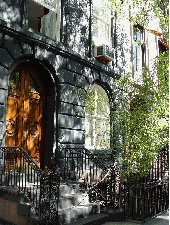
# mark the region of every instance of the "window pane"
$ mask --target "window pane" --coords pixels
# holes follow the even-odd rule
[[[109,115],[109,100],[105,91],[103,89],[103,91],[100,89],[98,89],[97,92],[97,115],[104,117],[108,117]]]
[[[97,45],[105,44],[110,45],[111,24],[111,12],[109,7],[107,1],[101,1],[103,0],[97,1],[96,0],[92,3],[94,4],[93,19],[93,27],[92,32],[94,43]]]
[[[90,89],[87,94],[86,97],[87,107],[86,105],[85,112],[87,114],[94,115],[95,113],[95,91],[91,89]]]
[[[87,105],[85,109],[85,127],[86,131],[85,140],[85,144],[86,148],[90,148],[105,149],[110,147],[110,107],[109,100],[107,94],[103,88],[96,84],[94,84],[90,89],[87,94],[88,98],[86,98]]]
[[[33,92],[39,93],[40,91],[39,85],[33,76],[30,76],[30,91]]]
[[[20,88],[20,73],[18,72],[16,72],[10,76],[9,81],[9,86],[10,88],[19,90]]]
[[[85,144],[87,148],[88,148],[94,145],[93,140],[94,142],[93,137],[93,119],[89,116],[87,117],[86,118],[86,133]]]

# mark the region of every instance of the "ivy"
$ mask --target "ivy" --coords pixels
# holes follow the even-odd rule
[[[133,174],[140,177],[146,176],[150,169],[153,162],[155,156],[161,147],[165,146],[169,141],[169,108],[169,72],[168,70],[169,66],[169,52],[167,51],[159,55],[155,60],[154,68],[150,71],[145,67],[141,76],[141,84],[131,80],[129,75],[128,75],[115,82],[124,87],[123,88],[122,95],[126,96],[123,100],[124,109],[117,107],[115,115],[112,116],[121,127],[122,119],[119,122],[117,119],[117,115],[124,120],[125,124],[124,128],[126,133],[125,140],[122,146],[123,151],[121,156],[123,160],[123,174],[126,176],[130,176]],[[122,133],[117,133],[117,139],[120,134]],[[155,82],[155,77],[157,78]]]

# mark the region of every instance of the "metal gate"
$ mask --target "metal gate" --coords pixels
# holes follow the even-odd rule
[[[155,162],[152,167],[147,177],[142,178],[139,180],[134,180],[132,184],[128,179],[124,183],[124,204],[125,218],[136,220],[140,220],[144,221],[168,209],[169,207],[169,146],[165,146],[167,147],[162,148],[159,153],[157,157],[155,158]]]

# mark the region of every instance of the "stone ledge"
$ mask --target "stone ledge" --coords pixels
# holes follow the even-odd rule
[[[17,187],[7,186],[0,186],[0,193],[4,192],[4,193],[9,194],[16,195],[14,196],[19,196],[20,194],[19,193],[19,189]]]
[[[17,187],[5,186],[0,186],[0,198],[1,198],[11,201],[18,203],[20,202],[21,198],[21,194],[19,193],[19,189]]]
[[[101,212],[101,213],[89,216],[87,218],[83,218],[68,224],[69,225],[89,225],[102,224],[106,222],[123,221],[124,221],[124,211],[122,210],[107,210],[103,212]]]

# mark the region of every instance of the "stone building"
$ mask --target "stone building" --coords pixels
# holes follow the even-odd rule
[[[60,147],[81,149],[85,147],[92,150],[108,149],[112,146],[117,154],[121,150],[119,145],[123,136],[118,140],[113,139],[116,127],[112,125],[112,120],[109,116],[113,109],[109,105],[119,104],[119,91],[113,83],[126,73],[140,71],[144,64],[148,65],[152,57],[149,50],[154,50],[154,58],[165,46],[158,40],[159,36],[137,25],[140,29],[136,33],[129,21],[123,25],[117,20],[116,13],[106,6],[107,1],[77,0],[52,0],[48,1],[42,0],[0,0],[0,7],[0,147],[21,146],[42,169],[51,157]],[[93,91],[96,99],[100,96],[104,96],[101,102],[102,109],[98,110],[98,104],[96,100],[94,112],[90,117],[86,110],[87,105],[86,94]],[[132,38],[140,39],[141,47],[132,43]],[[142,43],[150,39],[153,45],[145,47]],[[1,162],[3,166],[3,154],[0,154]]]
[[[108,1],[74,1],[56,0],[52,1],[34,0],[15,1],[10,0],[0,2],[0,80],[0,146],[21,146],[30,154],[33,159],[38,160],[43,167],[60,145],[68,148],[109,149],[111,145],[118,152],[119,146],[114,139],[114,132],[117,128],[112,125],[112,119],[108,116],[113,109],[109,105],[119,104],[119,91],[114,85],[115,80],[130,72],[134,72],[135,78],[140,77],[143,65],[150,67],[152,59],[167,47],[161,38],[161,32],[154,32],[155,30],[160,31],[159,21],[151,24],[152,30],[141,27],[138,23],[133,25],[127,20],[121,22],[116,15],[108,6]],[[96,93],[96,99],[99,94],[104,96],[103,109],[99,112],[95,111],[91,117],[85,115],[85,108],[88,104],[85,100],[88,90]],[[103,112],[106,107],[107,117]],[[102,139],[106,144],[102,147]]]
[[[82,93],[76,94],[82,91],[83,95],[88,91],[90,87],[94,84],[106,95],[110,102],[115,102],[111,95],[114,91],[113,82],[122,75],[118,69],[113,67],[114,61],[113,54],[100,60],[95,58],[93,52],[92,11],[93,9],[91,1],[35,1],[31,0],[19,1],[2,1],[0,7],[0,40],[1,44],[0,59],[0,66],[1,70],[0,81],[0,146],[22,146],[34,158],[41,161],[41,165],[45,165],[53,153],[61,144],[73,148],[80,148],[84,147],[85,141],[84,135],[85,127],[84,121],[85,117],[85,101],[79,98]],[[110,46],[112,48],[113,38],[110,38]]]

